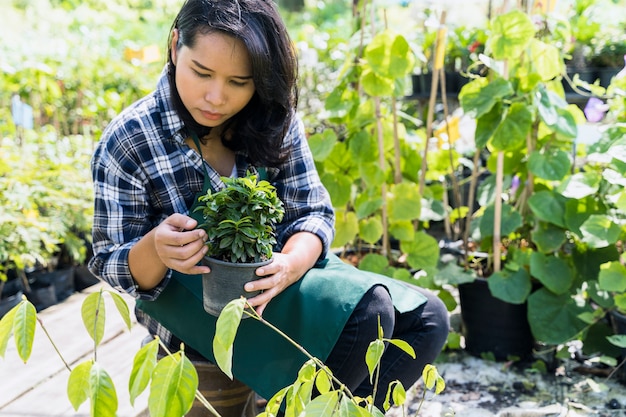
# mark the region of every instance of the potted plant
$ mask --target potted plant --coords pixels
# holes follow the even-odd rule
[[[274,186],[265,180],[259,180],[258,174],[249,172],[246,176],[232,178],[222,177],[225,187],[217,191],[209,190],[197,200],[199,204],[193,212],[200,212],[204,220],[198,227],[206,231],[208,238],[206,243],[209,249],[203,262],[211,268],[211,273],[203,275],[204,308],[207,312],[217,316],[228,302],[241,296],[254,297],[258,292],[249,293],[243,289],[245,283],[258,278],[255,273],[256,269],[271,262],[273,247],[276,243],[275,234],[275,225],[282,220],[284,213],[283,203],[278,197]]]
[[[534,340],[551,345],[558,345],[577,337],[587,325],[579,316],[585,309],[577,304],[575,298],[584,278],[576,266],[577,250],[585,247],[595,254],[596,248],[590,247],[591,237],[581,230],[582,224],[596,220],[592,215],[607,210],[595,204],[594,191],[582,187],[590,178],[590,173],[580,171],[571,155],[577,135],[577,120],[583,119],[580,111],[566,102],[559,84],[559,75],[564,71],[564,63],[557,47],[552,44],[549,33],[539,30],[527,15],[517,10],[492,18],[485,54],[480,57],[481,64],[490,70],[483,76],[477,77],[461,90],[460,101],[463,110],[476,119],[475,137],[477,153],[488,152],[486,168],[491,174],[482,184],[481,208],[475,213],[468,211],[472,221],[465,237],[473,240],[474,249],[488,254],[483,260],[472,259],[467,250],[462,264],[466,269],[480,265],[482,276],[486,278],[490,294],[505,302],[519,305],[527,304],[527,317]],[[478,176],[481,167],[475,163],[474,179]]]

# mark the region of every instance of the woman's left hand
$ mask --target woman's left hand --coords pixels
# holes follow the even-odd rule
[[[288,287],[300,279],[317,261],[322,251],[322,245],[320,240],[316,235],[306,232],[300,232],[293,235],[287,242],[281,253],[274,253],[272,262],[257,269],[256,274],[262,278],[247,283],[244,288],[248,292],[261,290],[262,293],[252,298],[248,299],[248,303],[261,315],[269,302]]]

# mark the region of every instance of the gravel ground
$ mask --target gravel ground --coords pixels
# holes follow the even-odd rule
[[[607,380],[605,376],[593,376],[586,372],[577,371],[581,364],[573,360],[565,362],[553,372],[544,374],[530,370],[530,364],[494,362],[474,357],[462,351],[444,354],[442,360],[435,364],[446,382],[446,388],[440,395],[436,396],[429,392],[418,413],[419,401],[422,395],[421,382],[407,393],[409,404],[405,415],[400,408],[391,409],[386,415],[393,417],[416,416],[433,417],[446,416],[469,417],[529,417],[550,416],[573,417],[583,416],[626,417],[626,384],[621,383],[614,377]]]

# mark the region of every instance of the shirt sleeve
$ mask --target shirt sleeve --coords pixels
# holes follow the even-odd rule
[[[298,232],[309,232],[318,236],[323,244],[323,251],[320,259],[324,258],[329,250],[334,237],[334,213],[329,195],[322,183],[318,173],[306,138],[302,121],[295,116],[285,141],[284,146],[290,149],[289,157],[281,167],[277,176],[273,181],[279,195],[285,206],[285,215],[283,220],[277,227],[278,250],[282,249],[289,237]]]
[[[103,136],[97,147],[91,162],[94,186],[94,219],[92,232],[94,256],[89,263],[90,271],[119,291],[124,291],[136,298],[152,300],[158,296],[169,279],[170,271],[166,274],[165,279],[154,289],[147,291],[140,291],[130,272],[128,260],[130,249],[146,234],[154,227],[154,221],[147,198],[147,178],[140,166],[137,150],[131,144],[143,142],[138,136],[143,134],[140,129],[131,129],[126,125]]]

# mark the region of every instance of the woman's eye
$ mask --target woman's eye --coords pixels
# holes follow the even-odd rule
[[[210,77],[210,74],[201,73],[194,69],[193,71],[196,75],[197,76],[201,78],[205,78]]]
[[[231,82],[234,86],[241,87],[245,86],[248,83],[244,81],[242,81],[244,82],[232,80]]]

